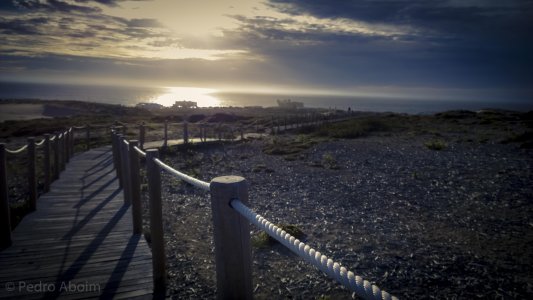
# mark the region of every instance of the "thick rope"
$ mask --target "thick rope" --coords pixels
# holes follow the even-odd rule
[[[38,147],[44,144],[45,140],[46,139],[41,140],[40,142],[36,143],[35,144],[36,147]]]
[[[50,138],[50,141],[54,141],[56,138],[55,134],[54,136]]]
[[[361,297],[365,299],[384,300],[399,299],[380,289],[378,287],[365,280],[361,277],[356,275],[352,272],[341,266],[336,262],[307,245],[294,237],[253,211],[238,200],[231,200],[231,206],[244,217],[298,255]]]
[[[88,127],[86,126],[73,126],[72,128],[78,130],[85,129]]]
[[[180,172],[167,165],[160,160],[156,158],[154,161],[155,163],[168,172],[196,187],[208,191],[210,190],[210,184]]]
[[[141,149],[136,146],[135,145],[134,149],[138,154],[144,157],[146,156],[146,152],[142,151]]]
[[[22,146],[21,148],[14,150],[7,149],[7,148],[5,149],[7,153],[14,154],[18,154],[22,152],[27,149],[28,146],[26,145]]]
[[[125,139],[123,141],[125,145],[129,146],[129,142]]]

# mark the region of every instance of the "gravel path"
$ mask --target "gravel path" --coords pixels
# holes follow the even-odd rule
[[[515,144],[461,142],[451,143],[442,151],[429,150],[424,145],[425,138],[400,135],[333,141],[320,143],[300,153],[297,160],[287,161],[281,156],[265,155],[262,150],[267,140],[254,140],[237,144],[201,147],[168,155],[165,159],[172,166],[207,181],[219,175],[242,175],[250,182],[250,202],[253,209],[275,223],[295,224],[306,233],[308,244],[389,292],[402,298],[434,298],[445,299],[468,298],[531,298],[533,294],[533,194],[530,185],[533,180],[533,158],[531,150],[521,149]],[[171,295],[176,298],[215,298],[214,262],[209,195],[166,175],[163,184],[165,224]],[[257,299],[290,298],[306,299],[326,296],[335,299],[352,299],[352,294],[279,245],[253,249],[254,294]]]

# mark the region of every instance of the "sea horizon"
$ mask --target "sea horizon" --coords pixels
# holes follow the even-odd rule
[[[203,88],[179,87],[142,87],[91,85],[46,83],[12,82],[1,81],[0,86],[0,99],[9,100],[22,100],[26,99],[45,100],[70,100],[133,106],[139,103],[158,103],[168,107],[175,101],[196,101],[199,107],[245,107],[249,106],[276,107],[278,98],[301,102],[308,108],[332,108],[345,110],[420,114],[429,114],[451,110],[466,110],[499,109],[521,111],[528,111],[533,109],[533,105],[518,99],[504,101],[492,100],[488,101],[456,99],[417,99],[402,97],[383,97],[336,95],[306,95],[274,93],[270,94],[262,92],[226,92]]]

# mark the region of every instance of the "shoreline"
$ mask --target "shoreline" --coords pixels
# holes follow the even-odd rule
[[[0,123],[6,121],[16,121],[69,117],[91,114],[102,112],[102,107],[107,108],[111,107],[137,109],[136,105],[130,106],[119,104],[109,104],[97,102],[76,100],[55,100],[33,99],[0,99]],[[276,106],[216,106],[214,107],[200,107],[192,109],[185,109],[177,110],[170,107],[164,107],[161,109],[141,109],[156,115],[163,115],[191,113],[199,113],[225,111],[242,112],[255,112],[260,111],[269,112],[273,111],[292,112]],[[501,111],[523,113],[533,110],[513,110],[487,107],[482,109],[475,110],[457,109],[423,113],[412,113],[389,111],[362,111],[354,110],[354,112],[371,113],[384,113],[414,115],[433,115],[450,111],[471,111],[475,112],[488,111]],[[346,110],[334,108],[305,107],[299,110],[293,110],[294,113],[317,111],[346,111]]]

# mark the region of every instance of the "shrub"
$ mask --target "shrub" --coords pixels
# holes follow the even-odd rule
[[[252,237],[252,245],[259,248],[262,248],[275,245],[278,242],[273,238],[269,236],[266,232],[262,231]],[[276,226],[280,228],[296,238],[302,240],[305,238],[305,235],[301,229],[297,225],[291,224],[276,224]]]
[[[430,140],[425,143],[425,145],[428,149],[433,150],[437,150],[437,151],[445,149],[447,146],[447,144],[442,140]]]

